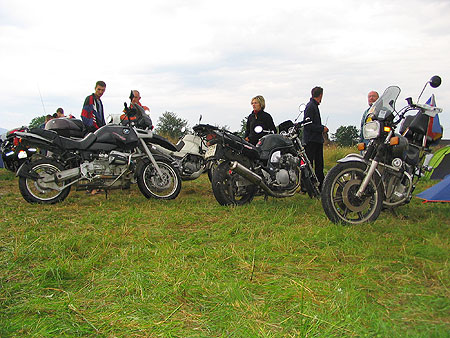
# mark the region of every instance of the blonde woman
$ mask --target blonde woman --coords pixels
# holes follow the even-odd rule
[[[259,140],[262,136],[266,135],[268,131],[273,131],[275,134],[277,131],[275,125],[272,118],[270,114],[264,111],[265,107],[265,100],[263,96],[259,95],[252,98],[251,103],[253,110],[251,114],[247,117],[247,121],[245,135],[245,139],[252,144],[256,145]],[[257,126],[261,126],[264,132],[260,133],[256,133],[254,129]]]

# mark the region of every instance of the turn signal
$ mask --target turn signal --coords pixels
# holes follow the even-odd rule
[[[391,131],[391,127],[387,126],[385,126],[384,129],[385,132],[390,132]]]
[[[396,145],[400,144],[399,143],[399,137],[392,137],[390,140],[390,144],[391,146]]]
[[[364,151],[366,148],[366,144],[362,142],[363,143],[358,143],[357,146],[358,151]]]

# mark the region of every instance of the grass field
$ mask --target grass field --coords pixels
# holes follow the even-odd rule
[[[48,206],[27,204],[19,194],[17,177],[0,168],[0,337],[352,337],[450,337],[449,204],[423,204],[415,197],[410,204],[397,209],[398,214],[383,213],[376,222],[362,226],[344,227],[330,223],[323,212],[320,202],[301,194],[285,199],[257,197],[251,204],[240,207],[222,207],[214,200],[206,174],[196,181],[184,182],[180,196],[172,201],[146,200],[136,186],[124,191],[112,191],[106,200],[104,195],[91,196],[74,190],[62,204]],[[328,168],[349,149],[326,151]],[[419,187],[420,191],[436,182],[422,182]]]

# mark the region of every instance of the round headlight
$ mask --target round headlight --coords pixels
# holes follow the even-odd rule
[[[380,125],[379,121],[373,121],[366,123],[363,128],[363,135],[365,139],[372,139],[378,137],[380,133]]]

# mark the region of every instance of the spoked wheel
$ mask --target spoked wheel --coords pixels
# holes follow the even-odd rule
[[[384,192],[379,175],[374,173],[366,189],[361,197],[357,197],[356,194],[365,176],[366,165],[359,162],[349,162],[338,164],[329,171],[323,183],[321,199],[324,210],[327,216],[333,223],[354,224],[359,224],[373,221],[377,219],[382,209]]]
[[[213,171],[212,182],[212,189],[215,197],[219,204],[224,205],[242,205],[251,202],[257,191],[257,186],[256,186],[236,173],[229,170],[229,162],[225,161],[218,165],[216,169]]]
[[[163,159],[159,160],[155,160],[162,173],[161,177],[158,172],[151,162],[148,160],[138,169],[137,176],[137,183],[141,192],[146,198],[169,199],[173,199],[177,197],[181,189],[181,179],[179,173],[172,165],[169,160]]]
[[[60,182],[54,178],[56,178],[56,173],[66,170],[61,164],[49,158],[45,158],[31,163],[29,172],[33,172],[39,176],[39,178],[35,179],[23,177],[19,177],[19,189],[24,199],[30,203],[53,204],[63,201],[68,195],[70,191],[70,186],[61,190],[57,190],[64,185],[64,182]]]

